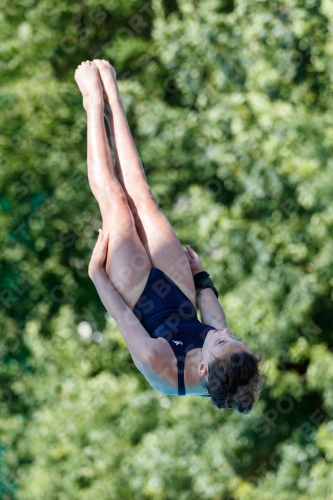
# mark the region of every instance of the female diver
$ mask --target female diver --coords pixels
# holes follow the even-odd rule
[[[211,403],[219,408],[233,408],[242,413],[248,413],[259,396],[264,380],[258,370],[258,360],[251,352],[246,343],[235,336],[228,329],[224,312],[218,300],[218,294],[207,272],[203,270],[199,256],[189,246],[184,250],[171,225],[156,203],[149,185],[129,128],[119,92],[114,68],[107,61],[97,59],[80,63],[74,76],[83,97],[83,105],[87,115],[87,158],[89,183],[101,211],[103,226],[92,254],[88,272],[106,309],[115,320],[126,342],[134,363],[153,388],[167,395],[194,395],[211,397]],[[104,123],[104,115],[109,126],[115,161],[115,172]],[[196,295],[198,299],[202,323],[196,317]]]

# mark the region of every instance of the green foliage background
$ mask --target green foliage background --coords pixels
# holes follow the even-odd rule
[[[21,500],[91,499],[184,500],[300,500],[333,498],[333,340],[332,336],[333,196],[333,1],[163,0],[60,1],[0,0],[0,77],[1,233],[0,454],[0,499]],[[197,250],[217,286],[231,331],[247,341],[254,353],[269,347],[266,364],[267,378],[263,394],[249,415],[215,409],[204,399],[170,397],[153,390],[134,366],[125,343],[113,320],[106,313],[86,270],[102,219],[89,187],[86,170],[86,117],[73,75],[82,59],[108,58],[115,67],[130,126],[154,194],[182,242]],[[90,328],[91,340],[83,341],[77,330],[80,323]]]

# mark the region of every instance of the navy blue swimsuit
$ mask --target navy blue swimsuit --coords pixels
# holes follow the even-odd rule
[[[164,272],[153,266],[144,289],[138,301],[133,309],[134,314],[137,316],[143,326],[152,338],[162,337],[166,339],[172,348],[177,360],[178,376],[178,396],[185,395],[184,370],[185,359],[186,355],[191,349],[203,346],[207,333],[215,327],[204,324],[199,321],[196,314],[196,309],[192,303],[180,289]]]

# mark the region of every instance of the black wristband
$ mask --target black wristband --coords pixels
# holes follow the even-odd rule
[[[201,285],[198,287],[196,287],[196,294],[198,295],[200,291],[206,288],[211,288],[215,294],[218,299],[218,293],[217,289],[216,289],[211,281],[209,282],[211,283],[206,283]]]
[[[206,271],[202,271],[197,273],[193,276],[194,282],[196,285],[200,279],[201,280],[203,278],[210,278],[210,276]]]
[[[211,279],[209,274],[205,271],[201,271],[193,276],[197,296],[199,292],[203,289],[207,288],[211,288],[214,292],[217,298],[218,298],[218,292],[213,283]]]

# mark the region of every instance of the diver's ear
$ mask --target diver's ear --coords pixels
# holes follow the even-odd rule
[[[204,362],[202,361],[201,361],[198,366],[198,372],[201,377],[206,375],[208,372],[208,370]]]

